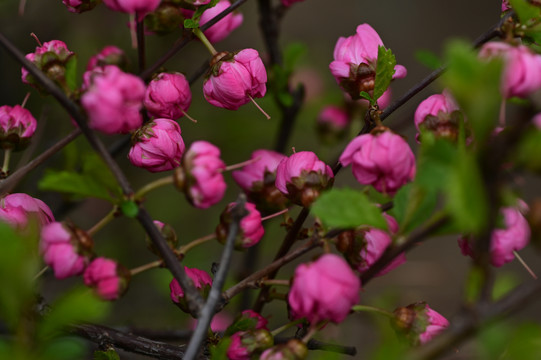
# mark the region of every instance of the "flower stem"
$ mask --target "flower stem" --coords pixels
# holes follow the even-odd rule
[[[130,270],[130,275],[133,276],[140,273],[145,271],[151,269],[159,267],[163,265],[163,260],[158,260],[151,262],[138,267]]]
[[[49,268],[50,267],[46,266],[41,270],[34,276],[33,281],[35,281],[45,273]]]
[[[217,51],[210,42],[204,34],[200,29],[201,28],[194,28],[193,31],[194,35],[198,38],[214,57],[218,52]]]
[[[228,166],[224,169],[221,171],[224,172],[229,171],[244,167],[245,166],[258,161],[260,160],[260,157],[256,157],[258,158],[248,160],[246,161],[231,165]]]
[[[171,175],[156,180],[149,183],[144,186],[135,193],[135,200],[139,200],[144,197],[147,193],[155,189],[165,185],[172,184],[174,181],[174,177]]]
[[[535,279],[537,280],[538,277],[536,275],[533,271],[526,263],[518,253],[518,252],[514,250],[513,253],[514,255],[517,259],[531,276]]]
[[[249,98],[252,102],[263,114],[269,121],[271,118],[260,106],[253,98],[252,96],[248,95]]]
[[[2,168],[2,173],[6,175],[7,176],[9,169],[9,165],[12,149],[5,149],[4,152],[4,160]]]
[[[217,234],[213,233],[206,236],[197,239],[192,241],[189,243],[183,246],[179,247],[177,251],[175,251],[177,255],[185,255],[188,251],[197,246],[211,240],[215,239],[216,235]]]
[[[308,333],[302,338],[302,342],[306,344],[316,333],[318,330],[318,326],[315,324],[311,324]]]
[[[280,211],[269,215],[261,218],[263,219],[260,220],[265,221],[271,219],[280,215],[283,214],[287,213],[290,209],[288,208],[285,209]]]
[[[88,236],[92,236],[100,230],[107,224],[112,221],[115,217],[117,212],[117,208],[115,206],[110,212],[91,228],[87,231]]]
[[[272,331],[271,330],[271,335],[274,337],[280,333],[294,326],[303,322],[304,320],[305,319],[301,318],[288,323]]]
[[[31,92],[28,92],[25,96],[21,104],[22,109],[23,108],[25,107],[28,100],[31,94]]]
[[[357,312],[369,312],[381,314],[386,316],[390,318],[394,318],[394,314],[386,310],[374,307],[365,305],[356,305],[352,307],[352,311]]]
[[[197,123],[198,121],[190,116],[191,115],[187,115],[189,114],[181,108],[180,109],[183,115],[194,123]]]

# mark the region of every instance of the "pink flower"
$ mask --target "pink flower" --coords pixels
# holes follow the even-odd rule
[[[231,12],[222,19],[208,29],[204,31],[204,34],[211,43],[216,43],[226,38],[230,33],[241,25],[243,21],[243,15],[238,12]],[[200,26],[202,26],[231,5],[230,0],[220,0],[215,6],[204,11],[200,19]]]
[[[80,13],[91,10],[100,2],[97,0],[62,0],[63,3],[71,13]]]
[[[44,226],[41,231],[41,237],[40,248],[43,255],[45,263],[53,269],[56,278],[61,279],[73,276],[80,275],[89,261],[90,252],[93,244],[89,236],[79,229],[72,228],[66,224],[58,222],[53,222]]]
[[[117,66],[110,65],[105,67],[103,73],[96,73],[91,82],[90,88],[81,96],[81,102],[89,117],[89,126],[104,133],[108,134],[127,133],[136,129],[142,125],[142,117],[140,111],[145,91],[145,86],[142,80],[136,76],[122,72]]]
[[[101,257],[98,257],[90,263],[84,272],[83,277],[85,285],[94,288],[95,292],[104,300],[116,300],[127,290],[130,272],[129,271],[113,260]]]
[[[345,136],[350,123],[350,116],[343,108],[331,105],[323,108],[318,116],[316,126],[318,134],[321,140],[328,143],[331,143],[336,140]]]
[[[342,322],[350,311],[351,307],[359,301],[360,280],[353,272],[347,263],[339,256],[332,254],[325,254],[311,264],[302,264],[296,268],[291,288],[288,296],[288,300],[293,318],[305,318],[311,323],[327,320],[337,323]]]
[[[303,0],[281,0],[282,5],[286,7],[288,7],[295,3],[305,1]]]
[[[511,9],[511,7],[508,1],[509,0],[502,0],[501,9],[502,12],[504,12]]]
[[[444,113],[449,114],[459,109],[453,98],[447,92],[443,92],[445,93],[432,95],[427,98],[420,103],[415,112],[414,119],[416,128],[419,130],[420,125],[426,121],[428,116],[437,117],[440,113]]]
[[[263,329],[267,330],[267,328],[268,320],[262,316],[258,313],[253,311],[254,310],[243,310],[241,314],[241,318],[252,318],[256,320],[257,321],[254,329]]]
[[[365,91],[370,93],[374,88],[374,84],[378,53],[378,47],[383,45],[382,41],[376,31],[369,24],[360,24],[356,30],[356,34],[347,38],[341,37],[336,44],[334,51],[334,61],[329,65],[330,71],[342,88],[355,100],[360,98],[360,92]],[[407,72],[406,68],[400,65],[396,65],[393,79],[406,77]]]
[[[252,153],[251,158],[252,162],[245,166],[240,170],[233,171],[232,176],[236,183],[246,192],[254,191],[256,187],[261,187],[266,181],[266,177],[271,177],[275,178],[276,170],[279,164],[286,156],[277,152],[269,150],[257,150]]]
[[[184,116],[190,106],[192,97],[191,96],[190,86],[184,75],[180,73],[161,73],[150,82],[145,93],[144,106],[152,116],[159,117],[163,117],[175,120]]]
[[[170,170],[179,166],[185,149],[185,145],[181,136],[181,131],[180,127],[175,121],[167,119],[155,119],[138,130],[133,137],[134,144],[131,148],[128,157],[132,163],[136,166],[144,168],[151,172],[158,172]]]
[[[264,229],[262,223],[261,215],[254,204],[246,202],[245,205],[245,209],[249,212],[240,222],[240,228],[236,239],[235,240],[235,248],[242,249],[251,247],[257,244],[264,235]],[[235,203],[230,203],[220,217],[220,222],[216,229],[216,235],[219,242],[225,244],[228,235],[231,222],[232,222],[231,213],[232,208],[237,204]]]
[[[17,104],[13,107],[5,105],[0,107],[0,146],[4,149],[13,149],[18,150],[24,148],[29,142],[36,129],[37,123],[36,119],[32,116],[31,112]]]
[[[491,264],[496,267],[500,267],[505,264],[511,262],[515,257],[513,252],[521,250],[529,243],[530,237],[530,228],[528,222],[517,208],[511,207],[501,208],[504,219],[505,228],[501,229],[496,229],[492,232],[490,252],[491,258]],[[473,256],[473,249],[471,243],[471,239],[467,237],[463,237],[458,240],[463,255]]]
[[[364,233],[364,238],[363,245],[360,251],[361,262],[357,266],[358,271],[362,273],[368,270],[383,254],[392,243],[389,233],[380,229],[372,228]],[[381,276],[386,274],[406,261],[405,254],[402,253],[376,275]],[[390,232],[394,234],[398,232],[398,224],[394,218],[387,214],[383,213],[388,225]]]
[[[308,206],[319,196],[320,192],[332,186],[334,179],[334,175],[331,168],[323,162],[318,159],[314,152],[302,151],[293,154],[288,158],[283,159],[277,167],[276,180],[275,184],[278,189],[294,202],[303,206]]]
[[[187,275],[192,281],[195,287],[201,294],[203,298],[207,297],[209,292],[212,285],[212,279],[208,273],[202,270],[196,268],[192,268],[184,267],[185,271]],[[177,280],[173,279],[169,284],[170,290],[170,296],[173,302],[182,310],[189,313],[189,309],[188,304],[184,296],[184,292]]]
[[[193,143],[185,154],[183,161],[183,166],[178,168],[175,174],[175,181],[178,188],[184,192],[189,202],[196,207],[204,209],[219,202],[223,197],[226,187],[222,172],[225,168],[225,164],[220,157],[220,151],[217,147],[206,141],[197,141]]]
[[[88,62],[86,69],[87,71],[91,71],[98,67],[102,68],[108,65],[115,65],[122,69],[126,67],[127,63],[127,58],[123,50],[113,45],[109,45],[104,47],[99,53],[91,57]]]
[[[144,16],[146,13],[154,11],[158,6],[162,0],[103,0],[104,4],[109,8],[114,11],[129,13],[135,13],[137,12],[139,16]]]
[[[16,193],[7,195],[0,200],[0,220],[1,220],[13,226],[21,228],[26,226],[30,217],[36,217],[36,218],[42,226],[54,221],[54,217],[49,207],[42,201],[23,193]]]
[[[215,106],[231,110],[237,110],[240,106],[245,104],[250,101],[250,98],[259,98],[265,96],[266,90],[267,74],[262,61],[257,51],[253,49],[245,49],[235,54],[227,53],[220,53],[216,55],[222,57],[212,67],[210,75],[205,81],[203,86],[204,96],[209,103]]]
[[[298,339],[291,339],[285,344],[280,344],[273,347],[264,351],[260,356],[259,360],[302,360],[307,358],[308,351],[307,347],[305,343]]]
[[[424,344],[443,331],[449,326],[448,320],[438,313],[430,308],[425,302],[419,302],[406,306],[408,307],[399,307],[394,312],[395,317],[393,321],[395,328],[406,336],[413,345]]]
[[[228,359],[233,360],[250,360],[251,356],[251,353],[246,347],[242,346],[242,340],[241,338],[242,332],[235,332],[231,337],[231,342],[227,351],[226,355]]]
[[[361,135],[355,138],[349,143],[340,157],[340,162],[345,166],[352,164],[353,173],[359,183],[366,185],[372,185],[378,191],[393,195],[400,187],[414,178],[416,170],[415,163],[415,157],[409,146],[403,138],[387,130],[379,133]]]
[[[273,338],[269,331],[264,329],[260,329],[256,330],[238,331],[231,336],[231,342],[226,353],[227,358],[231,360],[250,360],[254,354],[272,346],[274,342]]]
[[[510,98],[515,96],[524,98],[541,88],[541,56],[532,52],[528,47],[521,45],[516,47],[503,42],[490,42],[483,45],[479,53],[480,57],[489,59],[495,57],[503,58],[504,66],[502,77],[501,89],[502,95],[506,98]]]

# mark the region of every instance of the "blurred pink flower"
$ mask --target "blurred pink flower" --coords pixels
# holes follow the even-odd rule
[[[152,116],[166,118],[175,120],[184,116],[190,106],[192,97],[189,83],[184,75],[180,73],[161,73],[149,83],[145,93],[144,106]]]
[[[234,11],[226,16],[208,29],[204,31],[204,34],[211,43],[216,43],[226,38],[229,34],[243,23],[243,14]],[[209,9],[205,10],[201,16],[199,25],[202,26],[226,9],[231,6],[231,2],[228,0],[220,0],[215,6]]]
[[[54,217],[49,207],[42,201],[23,193],[15,193],[7,195],[0,199],[0,220],[1,220],[15,227],[24,228],[27,224],[29,218],[34,217],[38,220],[40,225],[42,226],[54,221]]]
[[[129,271],[118,264],[113,260],[101,257],[98,257],[90,263],[84,272],[83,276],[85,285],[93,288],[99,296],[105,300],[116,300],[127,290],[129,278]]]
[[[37,125],[36,119],[32,116],[31,112],[19,105],[13,107],[6,105],[0,107],[0,146],[4,149],[13,149],[18,150],[24,148],[29,142],[36,129]]]

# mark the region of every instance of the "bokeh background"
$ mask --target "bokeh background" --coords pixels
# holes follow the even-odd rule
[[[439,56],[443,54],[447,41],[456,37],[472,41],[499,21],[501,3],[497,0],[455,1],[412,0],[408,1],[307,0],[293,6],[283,20],[280,44],[284,47],[294,43],[304,44],[306,50],[299,62],[292,82],[304,82],[307,92],[306,102],[297,119],[288,147],[315,152],[331,166],[347,142],[343,141],[332,145],[323,145],[318,141],[314,127],[317,114],[324,105],[343,103],[342,94],[328,69],[335,43],[339,37],[352,35],[359,24],[368,23],[379,33],[385,45],[393,50],[398,62],[408,68],[408,76],[391,84],[395,99],[431,71],[415,58],[418,50],[428,50]],[[64,41],[72,51],[77,52],[79,75],[83,72],[89,58],[108,44],[123,47],[131,60],[131,71],[137,72],[137,53],[131,46],[127,15],[113,12],[101,5],[92,11],[78,15],[69,13],[59,0],[27,0],[25,16],[18,16],[19,0],[0,0],[0,31],[26,53],[34,51],[36,44],[30,33],[35,33],[42,42],[56,39]],[[455,238],[434,238],[410,252],[407,263],[384,277],[375,279],[362,291],[362,304],[388,304],[390,309],[422,300],[449,319],[459,310],[469,259],[461,256]],[[200,121],[196,124],[184,119],[179,120],[186,145],[202,138],[220,147],[224,161],[229,165],[246,160],[255,149],[273,147],[280,119],[279,113],[270,94],[257,102],[273,117],[267,121],[250,103],[234,112],[210,106],[203,98],[201,78],[192,85],[193,102],[189,114]],[[111,326],[156,329],[189,329],[190,317],[178,310],[170,301],[168,283],[172,279],[166,270],[156,269],[134,277],[125,296],[116,302],[106,324]],[[32,92],[27,106],[40,121],[39,134],[30,150],[14,157],[14,163],[27,161],[73,130],[69,117],[50,96],[45,97],[21,83],[19,65],[0,49],[0,105],[20,103],[28,91]],[[207,210],[193,209],[173,187],[162,188],[150,194],[145,204],[152,217],[173,225],[183,243],[213,232],[221,211],[240,191],[226,174],[229,187],[223,201]],[[89,199],[67,207],[63,195],[40,191],[37,184],[48,167],[58,169],[77,164],[72,154],[89,149],[82,137],[24,179],[12,192],[24,192],[44,200],[62,219],[70,219],[83,228],[89,228],[111,209],[105,201]],[[98,254],[117,259],[130,269],[156,259],[146,250],[143,230],[134,219],[120,218],[100,231],[95,238]],[[380,329],[387,325],[376,324],[370,316],[352,315],[340,326],[329,325],[319,338],[357,347],[357,359],[366,359],[381,343]],[[266,58],[264,44],[258,25],[259,17],[256,1],[248,1],[239,9],[244,15],[244,24],[216,46],[218,50],[237,50],[249,47],[257,49]],[[399,129],[409,140],[415,152],[413,113],[419,101],[442,89],[435,83],[393,114],[386,122],[388,126]],[[164,65],[166,69],[192,74],[210,57],[201,43],[193,41]],[[278,218],[267,222],[265,236],[261,242],[257,269],[270,262],[285,233]],[[222,245],[212,241],[189,253],[184,264],[210,271],[213,263],[218,261]],[[180,30],[167,36],[147,36],[147,61],[151,65],[182,35]],[[134,167],[126,160],[127,149],[117,157],[135,189],[161,176]],[[52,301],[66,288],[82,283],[81,279],[59,281],[47,272],[41,290],[47,301]],[[278,327],[285,321],[286,307],[283,302],[275,302],[265,308],[263,315],[270,316],[270,328]],[[529,281],[527,274],[515,261],[497,272],[520,281]],[[449,355],[449,359],[477,359],[475,344],[468,343]],[[536,273],[541,274],[538,255],[530,248],[521,253]],[[337,178],[335,186],[356,186],[349,169],[344,169]],[[238,265],[242,263],[244,254],[236,253],[227,286],[234,284]],[[524,197],[529,201],[540,192],[535,179],[525,179],[533,185],[525,190]],[[528,308],[517,316],[539,322],[541,315],[536,308]],[[101,136],[109,146],[118,142],[122,136]],[[291,277],[294,264],[280,271],[279,278]],[[315,351],[310,358],[343,358]],[[233,315],[238,309],[239,303],[236,299],[226,309]],[[127,353],[120,353],[123,359],[141,358]],[[361,126],[358,118],[351,131],[353,135]],[[307,262],[314,253],[300,259]]]

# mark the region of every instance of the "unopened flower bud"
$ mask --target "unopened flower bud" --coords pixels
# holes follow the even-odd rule
[[[356,30],[356,34],[347,38],[341,37],[336,44],[334,51],[334,60],[329,66],[332,74],[345,92],[349,94],[353,100],[361,99],[360,94],[363,90],[371,95],[375,84],[376,69],[378,54],[378,47],[383,45],[382,40],[374,29],[369,24],[360,24]],[[407,73],[406,69],[401,65],[396,65],[393,79],[405,77]]]
[[[261,356],[259,360],[302,360],[306,358],[308,353],[307,346],[301,340],[297,339],[291,339],[285,344],[278,345],[264,351]]]
[[[5,105],[0,107],[0,148],[5,149],[22,150],[29,144],[30,140],[36,129],[37,123],[36,119],[32,116],[31,112],[17,104],[13,107]]]
[[[128,59],[123,50],[115,46],[110,45],[104,47],[99,53],[91,57],[88,62],[86,69],[87,71],[91,71],[97,68],[102,68],[108,65],[114,65],[121,69],[125,71],[127,69]]]
[[[391,322],[395,329],[399,332],[405,335],[408,340],[414,345],[425,344],[442,331],[450,324],[442,315],[431,309],[425,302],[419,302],[405,307],[399,307],[394,312],[395,317]]]
[[[211,43],[216,43],[226,38],[230,33],[241,25],[243,21],[243,15],[239,12],[234,11],[230,13],[204,32],[204,34]],[[199,25],[202,26],[226,9],[231,6],[231,2],[228,0],[220,0],[215,6],[204,11],[201,16]]]
[[[56,278],[61,279],[81,274],[88,263],[92,255],[93,241],[87,233],[71,224],[57,222],[53,222],[44,226],[41,231],[40,251],[43,255],[45,263],[53,269]]]
[[[264,229],[262,225],[261,215],[254,204],[250,203],[245,203],[245,209],[247,210],[248,214],[241,219],[237,236],[235,240],[235,248],[239,250],[251,247],[257,244],[264,235]],[[220,243],[225,244],[229,231],[230,226],[233,220],[231,215],[231,211],[234,206],[236,206],[236,203],[230,203],[220,216],[220,222],[216,229],[216,235],[217,239]]]
[[[67,7],[68,11],[72,12],[73,13],[80,13],[91,10],[101,1],[99,0],[63,0],[63,4]]]
[[[260,352],[270,347],[274,344],[274,339],[268,330],[262,329],[251,330],[234,333],[231,337],[231,342],[227,351],[227,357],[231,360],[249,360],[254,353]]]
[[[174,174],[175,180],[175,185],[179,190],[183,191],[187,199],[193,206],[204,209],[214,205],[222,199],[225,192],[226,186],[222,172],[225,168],[225,164],[220,157],[220,150],[215,146],[205,141],[195,141],[186,152],[182,161],[182,166],[177,168]]]
[[[196,268],[192,268],[184,267],[186,274],[191,280],[196,288],[204,299],[206,299],[212,285],[212,279],[208,273],[202,270]],[[173,302],[183,311],[187,313],[190,313],[188,304],[184,295],[184,292],[177,280],[173,279],[170,283],[170,295]]]
[[[416,170],[415,161],[415,157],[406,141],[400,136],[393,133],[389,130],[385,128],[381,129],[376,128],[372,133],[358,136],[349,143],[340,157],[340,162],[345,166],[352,164],[352,168],[353,174],[359,183],[366,185],[372,185],[377,191],[393,195],[402,186],[414,178]]]
[[[133,14],[137,13],[141,20],[146,13],[154,11],[159,5],[161,0],[103,0],[104,4],[109,8],[114,11],[116,11]]]
[[[238,321],[242,319],[253,319],[255,320],[255,324],[254,329],[263,329],[268,330],[267,328],[268,320],[264,317],[262,316],[258,313],[248,309],[243,311],[242,312],[239,319],[235,320]]]
[[[42,226],[54,221],[54,217],[49,207],[42,201],[23,193],[15,193],[4,196],[0,200],[0,220],[5,222],[15,227],[24,228],[28,223],[29,219],[34,218],[38,219],[38,224]]]
[[[203,86],[204,95],[206,100],[211,104],[215,106],[231,110],[236,110],[241,106],[252,100],[250,98],[260,98],[264,96],[266,92],[267,73],[258,52],[253,49],[244,49],[237,53],[220,53],[215,56],[209,72]]]
[[[128,269],[113,260],[100,257],[93,260],[84,272],[83,277],[85,285],[93,288],[100,297],[105,300],[116,300],[127,290],[130,278],[130,273]]]
[[[189,83],[184,75],[180,73],[160,73],[149,83],[145,93],[144,101],[144,105],[148,112],[153,116],[166,118],[175,120],[184,116],[190,106],[192,97]]]
[[[350,124],[350,118],[347,112],[343,108],[335,106],[325,106],[320,113],[317,119],[317,131],[320,139],[326,143],[332,143],[337,140],[343,138],[347,133],[348,128]]]
[[[461,112],[449,93],[445,92],[441,94],[436,94],[429,97],[419,104],[416,110],[414,118],[416,128],[419,130],[422,128],[433,133],[436,137],[445,138],[453,141],[457,140],[460,122],[462,116]]]
[[[183,24],[184,18],[182,8],[173,1],[162,1],[158,7],[153,12],[149,13],[145,16],[144,23],[146,29],[151,32],[161,35],[167,34],[176,30]]]
[[[177,122],[169,119],[155,119],[135,132],[132,138],[133,145],[129,151],[128,158],[133,165],[146,169],[151,172],[159,172],[171,170],[179,166],[185,149],[185,145],[181,136],[181,129]]]
[[[334,180],[334,175],[331,168],[323,162],[318,159],[314,152],[303,151],[292,154],[289,158],[283,159],[277,167],[276,180],[275,184],[277,188],[289,198],[294,203],[307,207],[311,205],[319,196],[322,191],[331,187]]]
[[[168,245],[172,250],[176,249],[179,243],[177,235],[175,231],[171,225],[155,220],[154,223],[158,229]],[[147,246],[147,248],[156,255],[161,256],[161,254],[155,246],[153,242],[148,235],[145,239]]]

